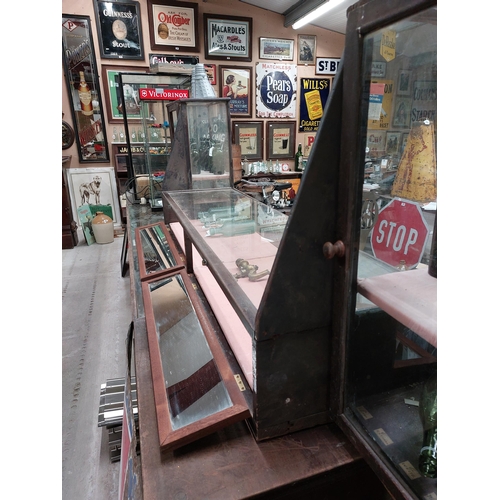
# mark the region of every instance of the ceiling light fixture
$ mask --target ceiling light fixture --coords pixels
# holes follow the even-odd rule
[[[343,2],[343,0],[330,0],[320,5],[320,6],[308,13],[303,17],[294,22],[292,26],[293,29],[298,29],[311,22],[332,9],[337,6]]]

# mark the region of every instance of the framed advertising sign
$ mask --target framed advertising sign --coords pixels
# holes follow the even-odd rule
[[[319,127],[320,121],[323,115],[323,111],[327,101],[330,89],[330,78],[301,78],[300,85],[301,85],[300,100],[300,111],[299,132],[316,132]]]
[[[263,159],[263,121],[233,121],[233,135],[234,143],[241,146],[241,157],[246,159],[259,160]]]
[[[206,59],[235,60],[251,62],[252,58],[252,18],[211,14],[204,14],[203,17],[205,37],[204,42]]]
[[[317,57],[316,62],[315,74],[320,75],[336,75],[338,71],[341,59],[339,58]]]
[[[252,85],[252,67],[231,67],[219,65],[220,77],[220,96],[224,98],[230,97],[229,108],[231,116],[246,117],[251,117],[252,113],[251,105]]]
[[[267,38],[261,37],[259,40],[259,48],[260,46],[259,57],[262,59],[272,59],[293,61],[294,55],[294,40],[290,39],[285,39]]]
[[[194,3],[180,2],[172,0],[148,0],[148,13],[150,40],[152,50],[163,50],[195,52],[199,52],[198,27],[198,4]]]
[[[80,162],[84,163],[95,162],[109,162],[108,142],[102,115],[102,101],[93,43],[89,16],[83,16],[62,14],[62,54],[63,64],[67,86]]]
[[[296,121],[280,121],[278,122],[267,122],[267,159],[292,159],[295,155],[295,135]]]
[[[296,118],[297,69],[296,65],[288,63],[263,62],[256,64],[256,118]]]
[[[314,64],[316,53],[316,35],[300,35],[299,33],[298,38],[298,61],[297,61],[299,65],[305,65]]]
[[[123,123],[123,104],[119,88],[119,82],[118,75],[120,72],[129,73],[146,73],[148,68],[142,67],[108,65],[101,65],[101,74],[106,100],[106,107],[108,123]],[[133,95],[130,91],[125,94],[125,103],[128,120],[135,120],[139,121],[141,117],[139,107],[132,98]],[[140,85],[132,84],[133,90],[137,93]]]
[[[140,5],[138,1],[128,0],[116,0],[112,1],[94,0],[94,8],[98,29],[98,35],[101,58],[116,59],[121,59],[144,60],[143,44],[140,13]]]

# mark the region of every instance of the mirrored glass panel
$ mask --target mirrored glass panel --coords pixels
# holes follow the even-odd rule
[[[168,244],[164,230],[164,226],[159,224],[139,229],[142,252],[142,258],[144,262],[146,275],[174,267],[178,264]]]
[[[437,10],[433,8],[367,35],[364,40],[363,68],[366,139],[365,148],[363,199],[358,270],[358,295],[355,320],[348,338],[348,375],[346,396],[347,414],[366,432],[367,440],[385,460],[389,460],[416,496],[423,499],[437,498],[437,389],[436,382],[437,360],[437,168]]]
[[[153,282],[148,285],[152,303],[158,342],[172,428],[175,431],[232,406],[231,399],[222,380],[192,303],[187,293],[182,277],[176,274],[175,276]]]

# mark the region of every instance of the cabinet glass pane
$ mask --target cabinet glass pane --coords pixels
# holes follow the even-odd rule
[[[192,303],[187,293],[181,276],[177,275],[170,278],[159,280],[149,284],[157,335],[170,415],[171,426],[174,431],[228,408],[232,406],[232,402],[220,375]]]
[[[190,102],[187,107],[191,163],[192,175],[205,174],[225,175],[229,178],[229,171],[231,167],[229,163],[229,154],[228,147],[230,139],[227,123],[227,108],[225,103],[219,103],[215,102],[208,104],[205,102],[199,104]]]
[[[363,44],[364,126],[366,133],[364,176],[356,315],[348,340],[347,414],[361,426],[379,455],[391,463],[419,498],[434,498],[437,488],[437,390],[436,386],[437,352],[436,294],[437,288],[437,172],[436,150],[437,138],[437,10],[433,8],[385,27],[366,36]]]

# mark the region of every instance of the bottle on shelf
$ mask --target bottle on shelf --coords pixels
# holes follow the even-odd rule
[[[407,265],[405,260],[400,260],[400,262],[398,266],[397,267],[398,271],[407,271],[408,269]]]
[[[302,147],[301,143],[299,143],[297,152],[295,156],[295,171],[302,171],[303,169],[303,158]]]
[[[419,457],[419,468],[421,473],[426,477],[433,478],[437,478],[437,381],[436,377],[432,377],[424,384],[422,394],[419,403],[419,412],[423,427],[423,439],[422,446]]]
[[[93,113],[92,99],[92,95],[90,89],[87,84],[85,80],[84,72],[80,70],[80,82],[78,92],[82,114],[90,117]]]
[[[433,231],[430,253],[428,269],[428,274],[433,277],[437,279],[437,214],[436,214]]]

